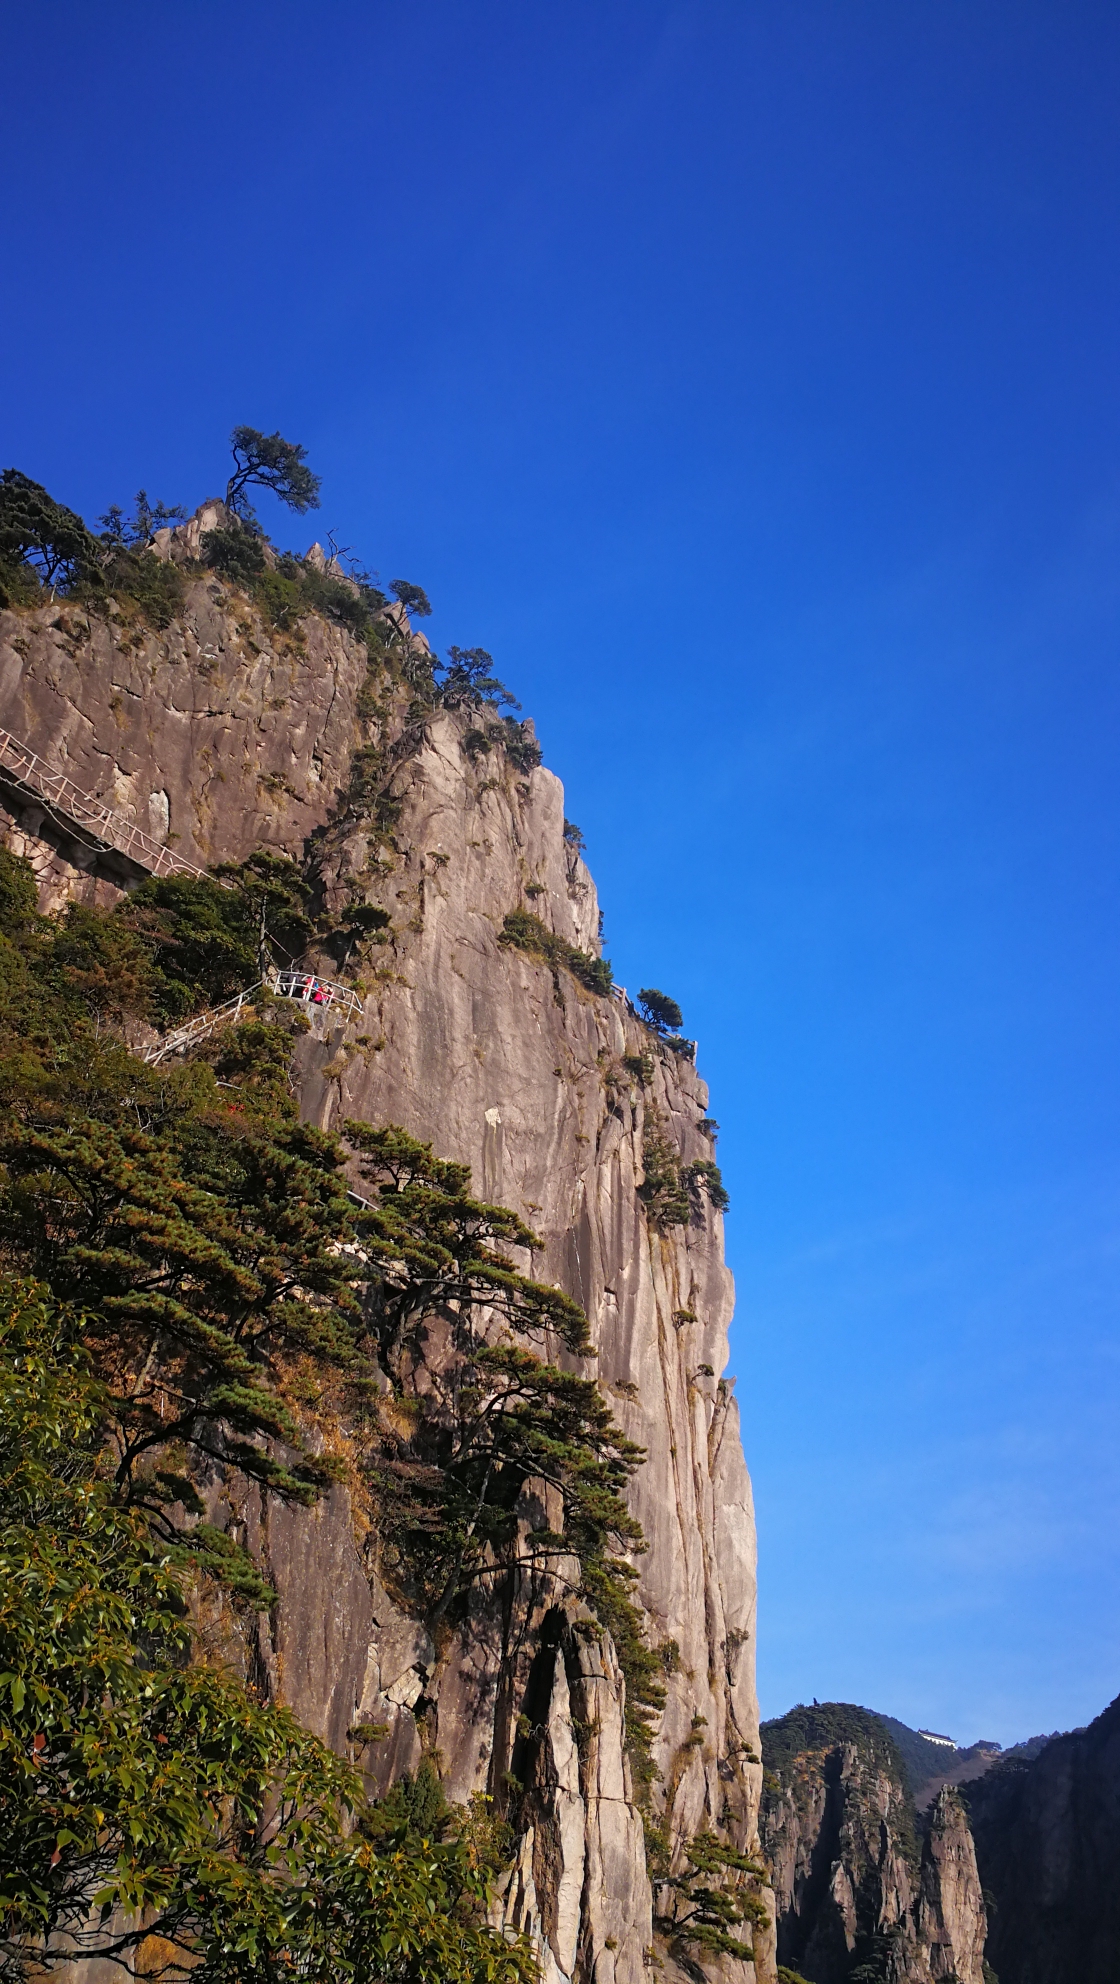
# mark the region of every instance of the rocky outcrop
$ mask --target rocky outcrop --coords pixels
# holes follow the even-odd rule
[[[935,1797],[924,1838],[917,1903],[914,1913],[914,1949],[918,1967],[898,1973],[924,1979],[921,1963],[926,1961],[930,1979],[958,1979],[960,1984],[982,1984],[987,1920],[973,1840],[958,1792],[946,1786]]]
[[[347,966],[365,1001],[361,1024],[341,1030],[318,1018],[293,1067],[304,1117],[323,1126],[392,1121],[470,1166],[482,1197],[511,1205],[540,1236],[525,1268],[573,1294],[586,1309],[597,1357],[590,1363],[626,1434],[646,1449],[630,1497],[649,1547],[634,1560],[647,1641],[662,1652],[667,1700],[655,1730],[648,1817],[663,1831],[670,1867],[696,1833],[713,1828],[742,1851],[757,1851],[761,1769],[755,1692],[755,1529],[733,1382],[723,1378],[733,1287],[723,1262],[721,1216],[701,1189],[683,1223],[659,1227],[642,1192],[651,1142],[678,1166],[712,1164],[708,1095],[686,1043],[660,1042],[622,997],[591,990],[561,963],[509,941],[504,919],[518,908],[585,955],[599,951],[595,885],[564,829],[562,787],[551,772],[477,732],[477,711],[414,708],[407,673],[374,667],[362,640],[311,615],[289,636],[270,631],[248,600],[208,576],[190,576],[184,616],[159,634],[123,613],[96,619],[65,603],[0,616],[0,724],[199,862],[241,858],[260,845],[311,858],[325,919],[363,902],[386,910],[390,924]],[[343,1752],[364,1726],[384,1732],[358,1751],[377,1790],[430,1751],[454,1800],[518,1785],[516,1849],[502,1898],[507,1918],[537,1935],[546,1979],[638,1984],[658,1944],[639,1793],[625,1741],[625,1684],[613,1642],[574,1591],[574,1566],[530,1564],[473,1598],[464,1621],[436,1642],[387,1595],[370,1522],[342,1485],[311,1512],[267,1507],[217,1479],[208,1486],[213,1513],[248,1541],[280,1595],[245,1654],[258,1681]],[[27,816],[11,798],[9,838],[37,864],[46,905],[119,887],[119,878],[77,857],[61,823]],[[772,1939],[758,1933],[755,1964],[720,1960],[727,1977],[766,1984],[775,1977]]]
[[[987,1957],[1002,1984],[1113,1984],[1120,1970],[1120,1697],[1085,1729],[1052,1739],[1034,1759],[1007,1758],[966,1791],[982,1880],[992,1902]]]
[[[753,1514],[732,1387],[722,1379],[733,1290],[722,1260],[719,1215],[699,1205],[687,1225],[657,1232],[640,1197],[645,1136],[655,1124],[685,1162],[711,1162],[707,1091],[689,1056],[656,1041],[620,998],[595,996],[574,977],[503,942],[505,915],[524,905],[568,943],[597,952],[598,904],[589,872],[563,835],[563,789],[544,767],[522,774],[496,755],[469,756],[463,718],[440,712],[392,780],[393,848],[366,818],[330,831],[319,852],[327,905],[361,896],[391,913],[393,937],[371,969],[362,1047],[342,1036],[306,1041],[296,1061],[305,1113],[326,1128],[351,1117],[392,1122],[469,1162],[485,1197],[514,1206],[543,1241],[526,1266],[575,1295],[587,1312],[598,1354],[595,1367],[624,1431],[647,1450],[631,1498],[647,1539],[638,1588],[652,1644],[665,1648],[668,1700],[655,1742],[655,1809],[676,1844],[715,1824],[744,1847],[754,1844],[761,1773],[754,1682],[755,1591]],[[426,1689],[451,1796],[493,1790],[507,1772],[542,1789],[554,1777],[566,1819],[545,1853],[539,1829],[523,1849],[512,1904],[520,1920],[540,1920],[559,1975],[565,1975],[571,1940],[540,1894],[540,1878],[571,1893],[578,1865],[585,1891],[581,1974],[638,1978],[651,1910],[636,1802],[621,1742],[620,1680],[607,1643],[586,1638],[557,1578],[534,1577],[512,1603],[483,1604],[449,1649]],[[556,1633],[539,1754],[518,1753],[518,1702],[547,1684],[515,1648],[544,1645]],[[593,1926],[616,1911],[620,1885],[643,1926],[639,1937]],[[571,1701],[598,1732],[586,1755],[571,1749]]]
[[[369,662],[365,645],[343,628],[310,616],[288,635],[269,627],[253,606],[211,575],[190,578],[183,616],[161,631],[111,599],[100,616],[62,599],[28,612],[0,611],[0,724],[33,749],[48,765],[195,864],[242,859],[259,846],[300,854],[308,835],[334,811],[359,735],[357,705]],[[33,860],[46,907],[72,898],[112,901],[124,882],[118,864],[104,862],[63,817],[3,790],[8,844]]]
[[[819,1710],[799,1710],[762,1730],[766,1775],[761,1824],[762,1845],[774,1882],[778,1960],[816,1984],[931,1984],[931,1980],[957,1980],[957,1984],[983,1984],[985,1913],[970,1831],[957,1793],[948,1788],[937,1794],[923,1839],[917,1835],[910,1796],[896,1748],[874,1716],[846,1705],[826,1704]]]

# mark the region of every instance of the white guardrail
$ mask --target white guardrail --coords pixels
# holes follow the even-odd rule
[[[79,788],[63,772],[53,771],[32,749],[7,730],[0,728],[0,774],[41,802],[47,811],[82,829],[90,840],[126,856],[153,875],[187,874],[203,879],[206,869],[185,859]],[[144,1061],[155,1065],[199,1042],[224,1025],[237,1024],[246,1010],[254,1007],[263,989],[277,996],[298,1000],[319,1011],[332,1010],[348,1025],[361,1016],[362,1002],[351,988],[319,978],[316,974],[294,968],[273,972],[220,1006],[207,1010],[162,1037],[144,1052]]]
[[[8,731],[0,729],[0,772],[41,802],[48,812],[62,816],[63,823],[78,826],[90,840],[127,857],[155,876],[183,873],[202,878],[207,870],[183,858],[96,798],[78,789],[65,774],[53,770],[29,747]]]
[[[298,970],[271,973],[220,1006],[206,1010],[145,1049],[143,1059],[150,1065],[158,1065],[171,1056],[182,1053],[220,1029],[237,1023],[257,1006],[262,992],[299,1001],[317,1012],[330,1012],[347,1025],[357,1020],[362,1014],[362,1002],[353,989],[321,978],[310,972]]]

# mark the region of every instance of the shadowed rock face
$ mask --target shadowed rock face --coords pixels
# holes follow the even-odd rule
[[[987,1955],[1002,1984],[1112,1984],[1120,1974],[1120,1697],[1086,1729],[1055,1738],[1030,1762],[1009,1758],[966,1789],[981,1876],[994,1902]]]
[[[983,1984],[985,1913],[969,1826],[957,1794],[949,1788],[938,1793],[928,1821],[928,1830],[919,1842],[909,1792],[892,1742],[874,1717],[843,1705],[826,1704],[818,1717],[820,1729],[800,1729],[793,1743],[778,1737],[795,1715],[767,1727],[762,1734],[767,1767],[761,1823],[763,1849],[774,1881],[778,1960],[817,1984],[931,1984],[931,1981],[957,1979],[957,1984]],[[814,1712],[800,1711],[802,1722],[812,1725]]]
[[[90,620],[67,605],[0,617],[0,720],[86,789],[113,799],[143,826],[163,820],[192,860],[238,859],[260,844],[300,856],[312,835],[324,906],[364,900],[387,909],[392,926],[361,967],[366,1006],[359,1026],[333,1033],[320,1016],[300,1045],[294,1070],[305,1118],[336,1128],[348,1117],[398,1124],[473,1168],[475,1190],[515,1208],[542,1238],[526,1267],[565,1288],[587,1308],[600,1381],[624,1431],[647,1450],[630,1495],[647,1540],[638,1589],[651,1643],[665,1648],[667,1704],[656,1734],[654,1808],[674,1845],[714,1826],[741,1849],[756,1849],[761,1773],[755,1684],[755,1545],[753,1511],[732,1384],[722,1381],[733,1287],[723,1262],[722,1221],[701,1193],[689,1224],[657,1232],[639,1195],[644,1134],[654,1120],[685,1162],[712,1159],[707,1090],[690,1057],[656,1041],[626,1006],[500,942],[505,916],[520,905],[581,950],[598,952],[598,905],[590,874],[563,836],[563,788],[546,768],[519,773],[500,748],[473,758],[463,744],[474,718],[442,711],[408,730],[408,690],[379,683],[380,713],[359,718],[367,651],[345,632],[309,617],[298,640],[269,634],[247,602],[206,578],[193,579],[183,620],[160,634]],[[547,1984],[570,1978],[639,1984],[655,1934],[643,1829],[624,1745],[624,1687],[614,1646],[572,1591],[574,1565],[532,1566],[472,1601],[464,1625],[437,1646],[386,1595],[370,1534],[340,1487],[311,1512],[268,1507],[218,1481],[208,1485],[216,1520],[235,1520],[281,1595],[243,1655],[254,1676],[341,1751],[354,1723],[385,1722],[389,1735],[362,1753],[378,1790],[420,1757],[420,1724],[441,1755],[449,1797],[495,1790],[511,1772],[524,1787],[517,1852],[503,1893],[506,1916],[538,1935]],[[76,865],[63,836],[12,803],[9,839],[39,867],[45,903],[114,893],[108,873]],[[358,807],[338,808],[359,743],[382,754],[381,827]],[[725,1960],[714,1970],[743,1984],[774,1979],[773,1937],[758,1934],[755,1965]],[[624,1064],[646,1054],[644,1075]]]

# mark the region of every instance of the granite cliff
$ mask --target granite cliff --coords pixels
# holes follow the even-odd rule
[[[795,1710],[762,1729],[765,1776],[761,1824],[763,1848],[773,1879],[779,1961],[817,1984],[930,1984],[930,1980],[957,1980],[957,1984],[983,1984],[986,1917],[970,1830],[957,1792],[942,1788],[919,1831],[902,1758],[883,1722],[865,1710],[834,1703]]]
[[[1002,1984],[1104,1984],[1120,1975],[1120,1887],[1116,1873],[1120,1851],[1120,1699],[1084,1729],[1052,1738],[1035,1757],[1011,1755],[965,1789],[981,1876],[990,1899],[991,1924],[986,1953]]]
[[[468,698],[449,707],[431,696],[428,651],[400,608],[387,608],[375,648],[331,614],[305,613],[282,628],[248,592],[197,565],[201,531],[224,520],[214,504],[156,546],[185,576],[182,610],[160,629],[122,599],[86,607],[66,598],[0,614],[0,726],[179,859],[207,867],[267,848],[305,864],[325,937],[307,961],[353,983],[364,1005],[360,1023],[342,1027],[320,1013],[298,1045],[292,1076],[306,1121],[394,1123],[471,1170],[477,1192],[518,1212],[540,1239],[523,1266],[583,1305],[597,1357],[587,1360],[625,1433],[646,1451],[629,1496],[647,1547],[633,1558],[645,1643],[660,1659],[664,1692],[648,1759],[636,1757],[620,1652],[557,1557],[481,1581],[462,1616],[432,1631],[401,1602],[391,1540],[341,1482],[311,1511],[280,1504],[214,1474],[202,1484],[211,1516],[249,1545],[279,1594],[230,1654],[337,1750],[358,1755],[376,1791],[431,1757],[452,1800],[488,1793],[513,1831],[501,1902],[508,1921],[533,1932],[546,1978],[635,1984],[656,1957],[667,1976],[717,1971],[766,1984],[776,1975],[765,1880],[754,1872],[762,1775],[755,1693],[755,1529],[733,1385],[722,1378],[733,1292],[723,1258],[707,1092],[686,1043],[663,1038],[588,968],[600,950],[595,886],[565,825],[561,784],[542,764],[530,727],[497,723]],[[143,864],[10,775],[3,786],[7,843],[33,863],[46,909],[74,900],[108,903],[143,875]],[[688,1931],[690,1846],[713,1840],[728,1850],[755,1926],[753,1964],[698,1944]],[[660,1219],[658,1194],[675,1193],[685,1212]],[[553,1514],[542,1491],[524,1523]]]

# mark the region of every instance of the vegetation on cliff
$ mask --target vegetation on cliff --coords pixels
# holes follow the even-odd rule
[[[169,1578],[170,1603],[200,1609],[206,1642],[182,1632],[172,1651],[180,1673],[203,1672],[202,1646],[244,1644],[265,1674],[290,1612],[284,1561],[250,1558],[230,1513],[256,1512],[258,1496],[310,1504],[342,1474],[358,1506],[357,1545],[399,1605],[428,1623],[438,1655],[415,1714],[424,1742],[433,1742],[455,1625],[497,1611],[511,1593],[567,1586],[610,1630],[626,1680],[625,1734],[638,1804],[655,1804],[651,1738],[671,1665],[635,1602],[633,1561],[644,1544],[624,1497],[639,1450],[621,1436],[582,1359],[589,1349],[582,1311],[532,1274],[539,1241],[513,1213],[474,1198],[468,1172],[396,1130],[351,1123],[337,1139],[300,1126],[289,1080],[296,1012],[262,995],[255,1018],[199,1047],[192,1062],[147,1066],[129,1046],[252,983],[264,965],[306,950],[342,959],[381,937],[386,911],[354,900],[330,929],[317,914],[332,883],[332,832],[404,857],[392,836],[407,781],[393,777],[440,706],[456,713],[469,802],[498,785],[516,808],[535,789],[511,777],[540,763],[540,748],[482,649],[455,649],[439,664],[398,610],[425,611],[421,589],[394,580],[391,604],[366,575],[277,552],[248,520],[229,517],[199,545],[197,524],[150,551],[172,514],[142,497],[132,518],[109,512],[94,550],[102,575],[58,580],[86,602],[89,614],[40,613],[44,646],[103,611],[109,551],[122,578],[97,637],[116,641],[121,594],[132,645],[190,659],[199,603],[233,620],[256,662],[299,669],[325,636],[302,622],[315,614],[345,629],[329,646],[348,671],[348,712],[369,654],[356,712],[365,725],[346,800],[312,845],[318,870],[260,855],[215,877],[151,881],[111,912],[74,905],[54,919],[38,917],[28,870],[9,860],[0,876],[6,915],[0,965],[7,1042],[0,1061],[1,1262],[53,1310],[99,1399],[89,1479]],[[666,1843],[662,1902],[679,1948],[709,1955],[753,1915],[753,1879],[709,1836]],[[610,966],[521,910],[508,919],[502,941],[551,969],[558,995],[571,979],[595,995],[610,990]],[[431,1762],[374,1811],[323,1796],[326,1832],[356,1826],[377,1856],[398,1820],[411,1840],[430,1820]],[[127,586],[160,572],[192,600],[185,628],[165,644],[135,633],[136,615],[155,616]],[[498,1762],[492,1846],[505,1817],[523,1829],[536,1820]],[[719,1174],[680,1163],[674,1184],[690,1218]],[[684,1044],[652,1022],[648,1053],[631,1058],[644,1082]],[[479,1868],[478,1831],[446,1813],[431,1825],[439,1846],[465,1840]],[[166,1652],[149,1634],[126,1657],[155,1673]],[[240,1847],[223,1831],[199,1835],[207,1850],[236,1862]],[[252,1615],[273,1600],[266,1573],[285,1591],[268,1632]],[[17,579],[33,605],[44,579],[27,560]],[[565,822],[569,883],[582,836]],[[374,1723],[346,1732],[353,1743],[378,1740]]]
[[[8,1741],[23,1760],[0,1854],[11,1975],[20,1974],[28,1936],[72,1934],[93,1901],[104,1914],[89,1945],[153,1934],[201,1959],[202,1977],[308,1975],[310,1964],[359,1975],[369,1937],[389,1953],[381,1976],[524,1977],[528,1957],[483,1927],[485,1878],[459,1835],[432,1845],[366,1811],[346,1770],[283,1713],[200,1661],[184,1619],[201,1579],[252,1611],[273,1598],[249,1553],[209,1520],[197,1487],[200,1466],[242,1476],[266,1496],[311,1503],[345,1463],[309,1449],[301,1409],[310,1385],[330,1388],[351,1457],[376,1511],[386,1578],[436,1628],[475,1583],[526,1557],[577,1566],[579,1587],[615,1634],[628,1677],[634,1741],[663,1696],[630,1592],[641,1537],[622,1493],[641,1452],[621,1436],[594,1381],[561,1368],[548,1348],[587,1355],[586,1317],[569,1297],[522,1271],[540,1242],[513,1212],[472,1198],[469,1173],[396,1130],[349,1123],[342,1140],[301,1125],[287,1081],[296,1013],[264,998],[257,1018],[213,1039],[193,1062],[151,1067],[127,1047],[129,1030],[206,1004],[259,962],[259,947],[306,933],[305,894],[293,865],[259,857],[218,881],[151,882],[111,912],[73,905],[59,919],[40,916],[28,865],[0,850],[0,1266],[5,1274],[5,1440],[20,1464],[4,1473],[3,1538],[11,1573],[0,1647]],[[357,1201],[347,1169],[358,1161],[368,1198]],[[59,1641],[36,1635],[40,1615],[56,1622]]]
[[[168,627],[184,607],[186,581],[210,571],[250,599],[271,629],[298,637],[299,624],[312,613],[342,626],[368,646],[373,678],[365,702],[366,715],[376,715],[376,677],[386,666],[402,675],[414,693],[418,717],[436,708],[475,711],[480,721],[464,737],[464,748],[472,758],[500,746],[515,770],[525,774],[541,763],[541,749],[531,725],[499,711],[520,709],[516,699],[495,674],[493,657],[481,647],[450,646],[445,663],[409,634],[405,614],[427,615],[433,610],[423,587],[403,579],[393,580],[387,594],[346,550],[319,562],[274,548],[257,520],[248,492],[265,488],[298,515],[319,506],[320,478],[309,468],[303,446],[240,424],[230,436],[234,467],[225,487],[225,521],[202,536],[200,564],[181,551],[152,556],[157,534],[185,518],[182,507],[151,503],[145,490],[138,491],[132,516],[111,504],[96,536],[82,518],[21,471],[11,467],[0,474],[0,607],[29,607],[60,592],[99,612],[122,600],[157,629]]]
[[[608,961],[578,948],[553,931],[531,912],[519,908],[506,915],[499,941],[502,945],[520,950],[537,962],[548,965],[552,972],[554,986],[559,996],[559,971],[566,971],[588,990],[601,995],[609,994],[613,983],[612,969]]]
[[[277,1706],[260,1702],[241,1682],[193,1657],[186,1583],[137,1510],[124,1506],[103,1465],[107,1397],[82,1342],[88,1319],[35,1284],[7,1279],[0,1286],[0,1977],[19,1981],[55,1963],[111,1958],[125,1969],[210,1984],[317,1977],[400,1980],[400,1984],[527,1984],[536,1971],[528,1947],[486,1928],[487,1870],[464,1836],[425,1838],[403,1813],[367,1809],[355,1773]]]

